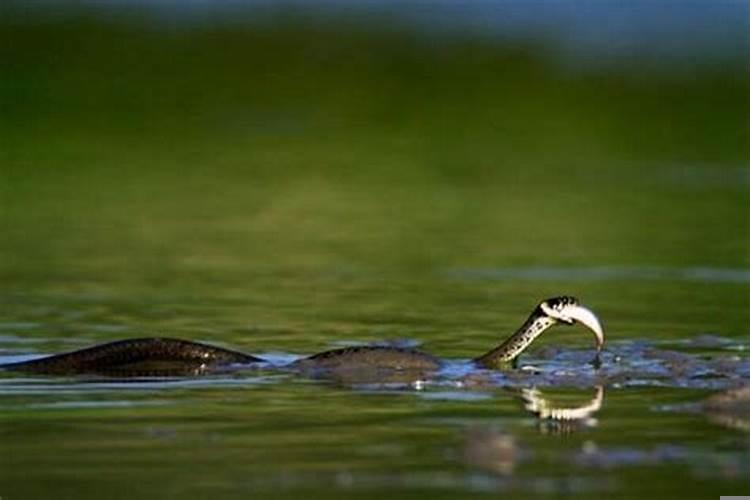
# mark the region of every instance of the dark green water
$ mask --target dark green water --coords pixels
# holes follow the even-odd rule
[[[586,421],[567,425],[541,421],[524,409],[519,390],[536,386],[548,397],[569,408],[592,400],[601,381],[584,361],[591,356],[591,336],[579,329],[557,329],[544,336],[523,360],[542,374],[500,376],[484,384],[449,375],[417,386],[346,386],[268,371],[194,379],[141,381],[0,377],[0,498],[82,498],[399,497],[532,496],[709,498],[749,491],[747,412],[728,420],[694,405],[717,391],[746,384],[749,310],[748,145],[748,72],[743,65],[700,63],[669,68],[610,67],[578,72],[558,63],[543,47],[464,40],[430,42],[402,33],[285,25],[281,28],[168,30],[138,24],[54,18],[39,22],[16,18],[0,24],[3,40],[0,92],[0,362],[134,336],[163,335],[210,342],[280,359],[356,342],[407,341],[448,359],[462,360],[483,352],[518,326],[538,300],[557,294],[575,294],[601,317],[608,335],[603,407]]]

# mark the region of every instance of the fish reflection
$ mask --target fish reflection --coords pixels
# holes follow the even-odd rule
[[[567,434],[593,426],[597,422],[592,416],[602,408],[604,400],[604,386],[600,385],[595,387],[595,394],[590,400],[578,406],[568,407],[560,407],[544,396],[542,392],[535,388],[520,390],[520,396],[524,403],[524,408],[539,418],[539,431],[546,434]]]
[[[490,427],[476,427],[468,430],[466,434],[463,453],[463,462],[472,467],[500,476],[511,476],[520,460],[530,452],[521,449],[514,434]],[[604,386],[596,386],[594,397],[579,406],[561,407],[543,395],[539,389],[534,388],[520,389],[519,396],[524,402],[524,408],[538,418],[540,433],[569,433],[593,425],[593,415],[602,408],[604,400]]]

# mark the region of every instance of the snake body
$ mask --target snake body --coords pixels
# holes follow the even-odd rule
[[[237,365],[249,365],[264,363],[263,359],[241,352],[191,341],[171,338],[139,338],[111,342],[71,352],[28,361],[0,366],[6,370],[50,374],[70,374],[93,373],[125,375],[129,372],[138,375],[145,373],[170,375],[199,374],[212,369]],[[386,370],[422,374],[437,371],[443,363],[434,356],[417,350],[386,346],[360,346],[329,350],[292,362],[288,368],[305,371],[330,372],[373,370]],[[540,335],[552,326],[559,323],[570,324],[579,321],[593,331],[597,340],[597,351],[603,345],[604,335],[600,324],[591,311],[579,305],[575,298],[564,296],[546,300],[539,304],[520,328],[503,342],[472,361],[479,367],[497,369],[512,365],[516,359]]]

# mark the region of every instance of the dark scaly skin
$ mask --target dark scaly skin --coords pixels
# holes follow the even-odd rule
[[[117,341],[75,351],[23,362],[3,365],[2,369],[34,373],[63,375],[70,374],[102,374],[122,376],[146,376],[159,374],[163,375],[200,374],[208,367],[224,365],[257,363],[264,361],[259,358],[239,352],[190,341],[168,338],[141,338]]]
[[[409,384],[427,378],[441,367],[441,361],[428,354],[410,349],[387,346],[356,346],[326,351],[298,360],[289,367],[311,378],[321,378],[347,386],[366,384]]]
[[[338,369],[354,366],[360,367],[367,366],[404,370],[414,369],[423,370],[438,370],[442,364],[439,359],[417,350],[385,346],[359,346],[325,351],[297,361],[292,365],[300,367],[313,367],[323,369]],[[512,335],[497,347],[478,357],[473,360],[476,364],[489,368],[497,368],[511,364],[515,359],[538,336],[555,323],[537,308],[523,325]]]
[[[307,371],[324,371],[335,372],[371,369],[410,372],[420,376],[439,370],[442,365],[440,360],[426,353],[417,350],[385,346],[358,346],[325,351],[295,362],[290,366]],[[536,309],[519,330],[496,348],[473,360],[479,366],[494,369],[512,366],[516,358],[534,339],[555,322]]]
[[[442,365],[440,360],[421,351],[384,346],[362,346],[327,351],[296,361],[292,367],[310,370],[336,372],[356,370],[362,371],[368,368],[372,370],[390,370],[415,373],[420,376],[438,370]],[[513,367],[519,355],[540,335],[549,328],[558,323],[556,319],[550,318],[540,305],[535,308],[529,317],[519,329],[498,346],[472,361],[478,366],[490,369],[500,369]],[[567,296],[551,298],[542,303],[550,307],[562,307],[578,303],[577,299]]]
[[[291,366],[302,369],[307,368],[334,370],[368,366],[387,369],[404,370],[437,370],[441,364],[439,360],[428,354],[416,350],[386,346],[357,346],[325,351],[294,362]]]
[[[358,346],[336,349],[322,352],[293,362],[290,367],[307,371],[319,372],[324,371],[334,372],[371,369],[386,370],[392,370],[422,374],[427,374],[439,370],[443,363],[437,358],[427,353],[417,350],[385,346]],[[531,333],[520,334],[528,330],[520,330],[501,345],[484,355],[473,360],[475,364],[486,368],[497,369],[513,366],[516,357],[538,335],[536,326]],[[531,327],[531,323],[526,323],[525,327]]]

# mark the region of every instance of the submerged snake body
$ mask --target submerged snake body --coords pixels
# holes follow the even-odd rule
[[[442,365],[438,359],[426,353],[410,349],[385,346],[357,346],[325,351],[299,360],[293,363],[293,367],[303,369],[326,370],[342,370],[372,367],[380,369],[399,370],[418,370],[435,371]]]
[[[168,338],[143,338],[118,341],[39,359],[0,366],[4,370],[51,374],[101,374],[125,376],[156,375],[182,375],[199,374],[208,370],[237,364],[246,365],[261,363],[266,360],[240,352],[184,340]],[[385,346],[361,346],[329,350],[290,363],[289,368],[309,372],[343,372],[382,371],[421,373],[438,371],[442,364],[440,360],[428,354],[416,350]],[[595,333],[598,352],[604,343],[604,335],[600,324],[591,311],[579,305],[577,300],[571,297],[556,297],[542,302],[516,332],[498,346],[473,360],[477,366],[493,369],[507,367],[542,333],[557,323],[572,324],[579,321]]]

